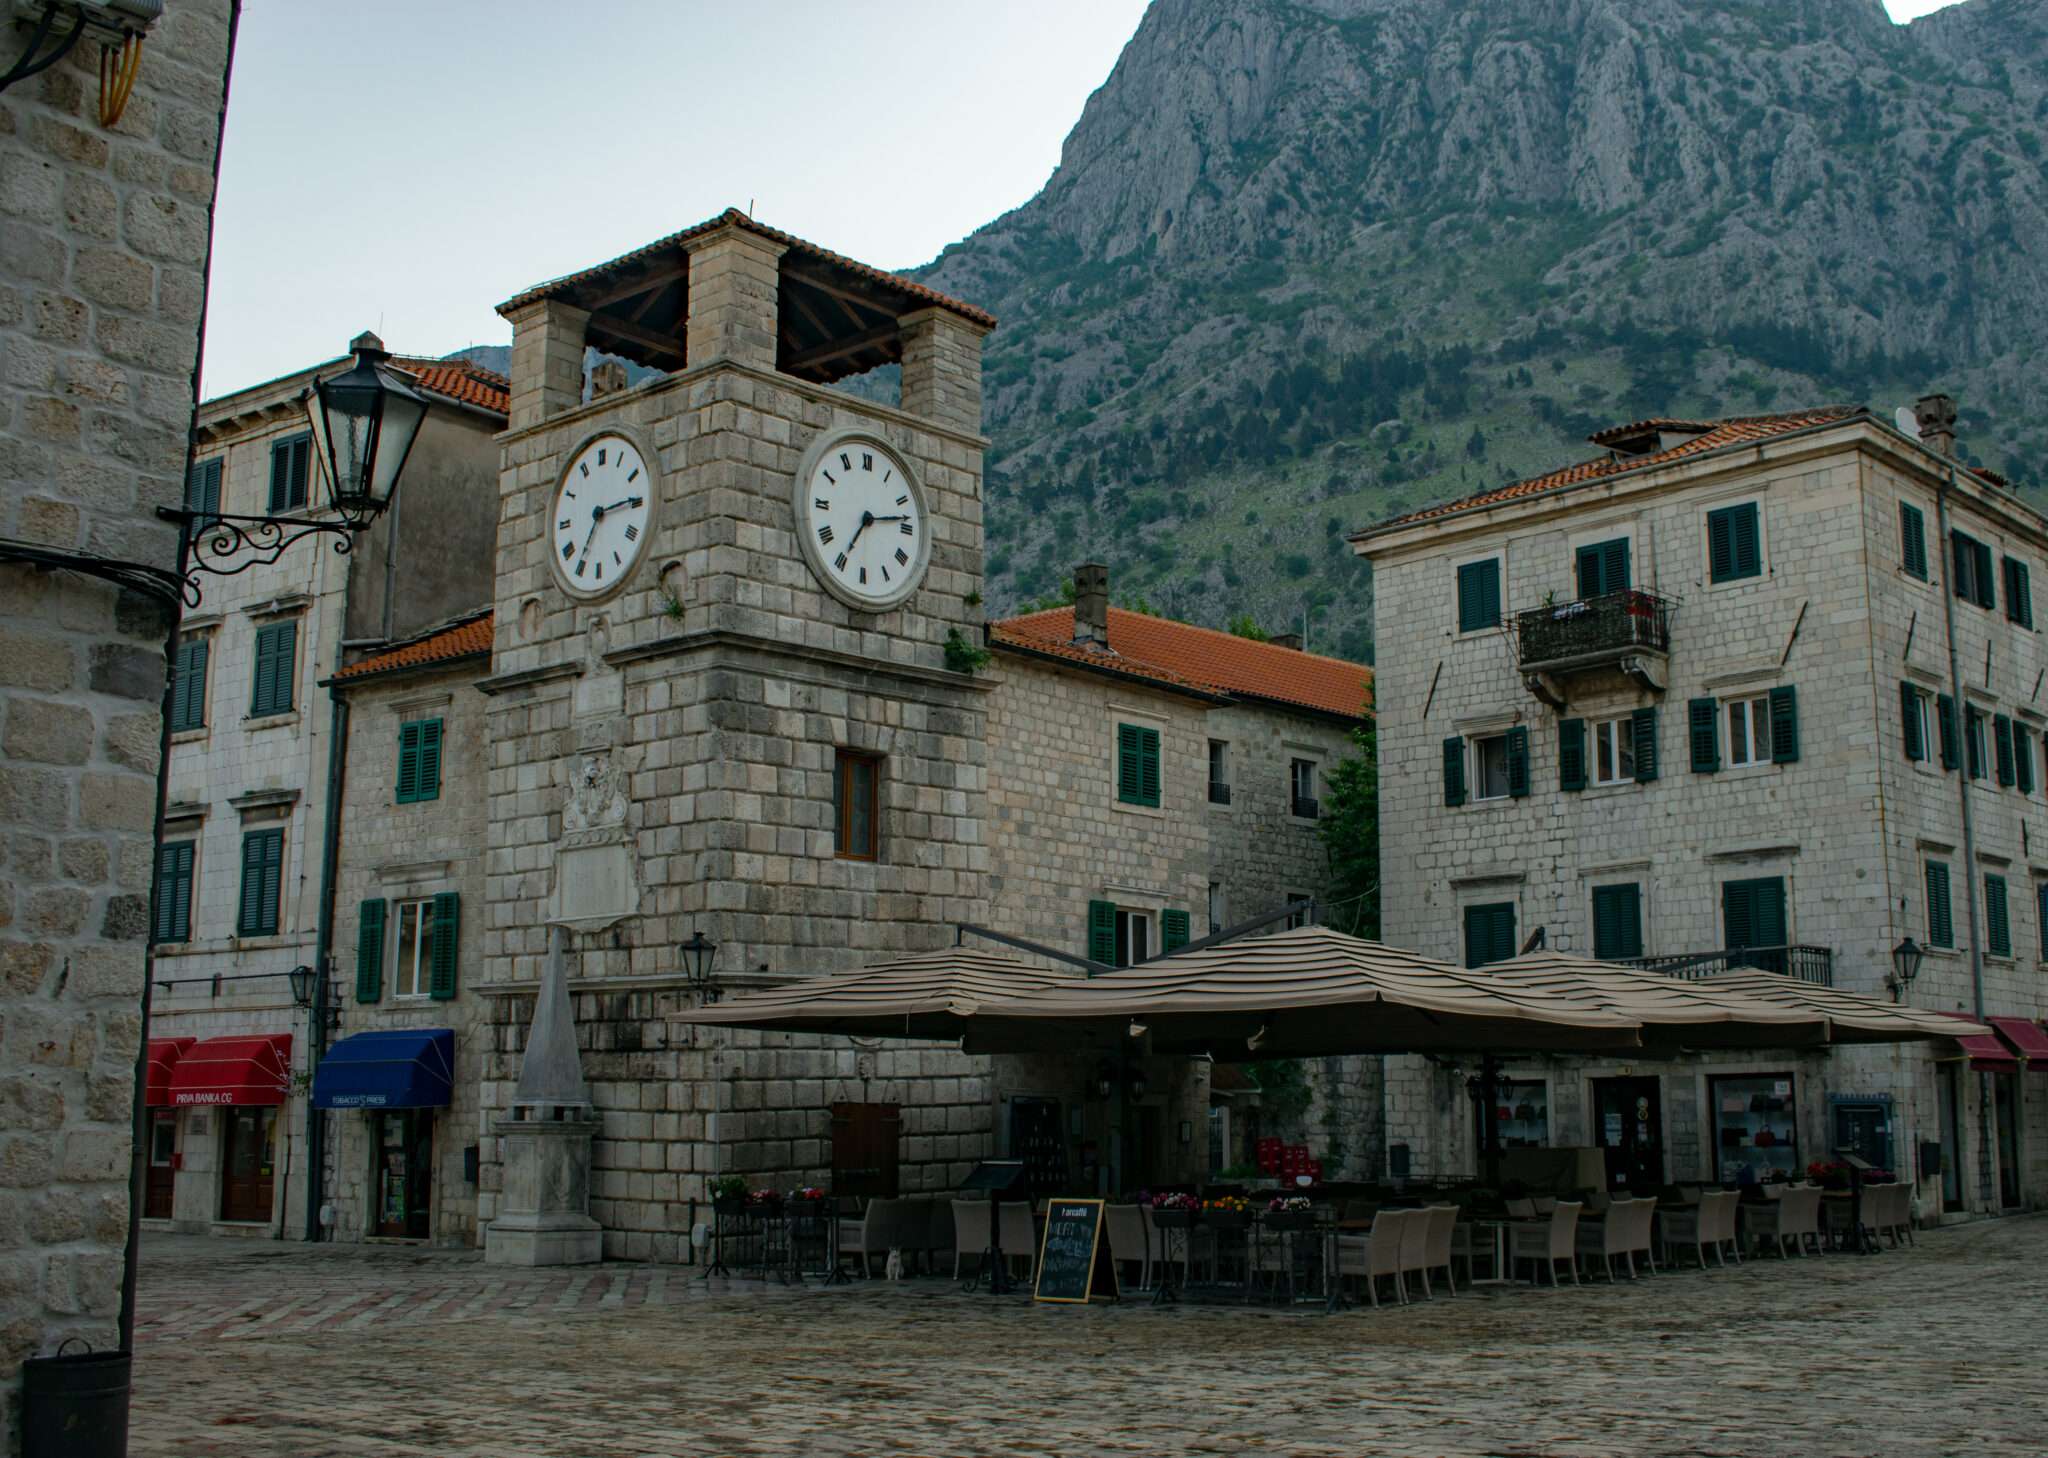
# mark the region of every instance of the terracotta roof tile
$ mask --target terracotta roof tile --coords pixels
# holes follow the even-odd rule
[[[454,358],[433,360],[395,356],[391,362],[393,366],[415,377],[424,388],[434,393],[499,414],[509,414],[509,379],[467,359]]]
[[[1729,446],[1758,442],[1868,414],[1864,406],[1836,405],[1779,414],[1733,417],[1716,422],[1645,422],[1600,433],[1591,439],[1625,438],[1630,431],[1662,423],[1687,428],[1706,424],[1705,432],[1668,449],[1640,456],[1605,456],[1503,486],[1465,498],[1400,516],[1354,535],[1354,540],[1393,528],[1683,460]]]
[[[408,642],[379,652],[337,671],[330,681],[348,681],[403,669],[424,667],[489,654],[493,643],[493,612],[486,610]]]
[[[913,299],[942,308],[991,329],[998,323],[993,314],[896,274],[867,265],[757,221],[737,209],[730,208],[715,217],[679,231],[593,267],[534,286],[497,306],[501,314],[537,300],[572,291],[576,286],[594,281],[716,229],[732,224],[785,245],[791,251],[851,272],[868,282],[882,285]]]
[[[1116,608],[1109,609],[1109,653],[1073,645],[1073,607],[1059,607],[991,624],[991,641],[1224,695],[1257,698],[1352,717],[1363,717],[1373,671],[1361,665],[1172,620]]]

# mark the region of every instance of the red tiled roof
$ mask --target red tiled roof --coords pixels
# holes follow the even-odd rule
[[[1836,405],[1779,414],[1733,417],[1716,422],[1644,422],[1599,433],[1591,439],[1626,438],[1629,432],[1661,424],[1685,428],[1706,427],[1703,433],[1665,450],[1638,456],[1605,456],[1392,519],[1357,535],[1354,539],[1418,521],[1427,520],[1670,463],[1726,447],[1762,441],[1868,414],[1864,406]]]
[[[1595,444],[1605,446],[1654,432],[1702,433],[1712,429],[1717,422],[1679,419],[1667,417],[1654,417],[1607,428],[1592,434],[1588,439]]]
[[[493,644],[493,612],[486,610],[409,642],[387,649],[337,671],[329,681],[345,681],[403,669],[429,666],[489,654]]]
[[[1059,607],[991,624],[990,641],[1221,695],[1258,698],[1351,717],[1363,717],[1373,672],[1361,665],[1172,620],[1116,608],[1109,609],[1109,653],[1073,644],[1073,607]]]
[[[604,263],[532,287],[497,306],[500,314],[534,301],[572,291],[576,286],[594,281],[716,229],[733,224],[786,246],[789,250],[849,272],[870,283],[879,284],[914,299],[943,308],[990,329],[998,322],[992,314],[895,274],[866,265],[755,220],[737,209],[729,208],[717,216],[657,240]]]
[[[393,357],[391,365],[414,376],[424,388],[434,393],[499,414],[509,414],[509,379],[466,359],[456,358],[435,360],[401,357]]]

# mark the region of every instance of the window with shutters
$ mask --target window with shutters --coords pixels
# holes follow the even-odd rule
[[[1943,770],[1955,770],[1961,765],[1960,733],[1955,701],[1950,695],[1941,694],[1936,696],[1936,721],[1938,730],[1940,762]]]
[[[1928,945],[1935,948],[1949,949],[1955,946],[1953,917],[1951,904],[1949,867],[1944,861],[1930,860],[1925,863],[1924,874],[1927,919],[1926,930]]]
[[[395,908],[396,929],[392,975],[392,988],[395,996],[408,998],[428,996],[435,939],[435,907],[432,898],[398,902]]]
[[[1904,751],[1908,761],[1923,763],[1930,761],[1933,740],[1930,698],[1928,692],[1910,683],[1901,682],[1901,726]]]
[[[1719,705],[1713,697],[1691,699],[1688,704],[1688,736],[1691,770],[1696,773],[1715,773],[1720,769],[1719,728]]]
[[[1498,556],[1460,565],[1456,571],[1456,589],[1459,632],[1466,633],[1490,630],[1499,626],[1502,613],[1501,562]]]
[[[1639,958],[1645,955],[1641,908],[1641,886],[1637,883],[1594,886],[1592,893],[1594,957],[1603,960],[1619,960]]]
[[[2021,795],[2030,795],[2035,785],[2033,735],[2024,724],[2014,721],[2012,728],[2014,786]]]
[[[224,469],[224,458],[217,457],[204,461],[195,462],[189,471],[184,502],[185,508],[203,519],[192,524],[191,530],[196,533],[204,524],[204,519],[218,516],[222,509],[222,488]]]
[[[1761,575],[1760,511],[1758,503],[1751,501],[1716,509],[1707,513],[1705,517],[1709,579],[1715,584],[1752,578]]]
[[[1770,703],[1767,694],[1726,700],[1724,706],[1726,723],[1727,765],[1732,769],[1768,764],[1772,761]]]
[[[443,734],[443,720],[438,718],[402,722],[399,729],[399,751],[395,785],[395,799],[398,804],[437,800],[440,786]]]
[[[1516,917],[1514,902],[1468,905],[1464,910],[1465,966],[1477,967],[1514,957],[1517,952],[1515,925]]]
[[[1781,876],[1740,880],[1723,883],[1722,895],[1725,946],[1729,949],[1760,948],[1781,948],[1789,944],[1784,882]],[[1768,970],[1783,970],[1769,965],[1782,957],[1746,958],[1743,965],[1763,966]]]
[[[170,729],[175,733],[204,729],[207,721],[208,668],[210,656],[210,635],[198,632],[182,638],[175,654]]]
[[[2037,929],[2039,933],[2038,948],[2038,960],[2044,964],[2048,964],[2048,880],[2035,883],[2034,894],[2037,917]]]
[[[2012,956],[2012,943],[2007,896],[2007,881],[2002,875],[1986,875],[1984,879],[1987,943],[1989,953],[1994,956],[2007,957]]]
[[[1913,504],[1902,502],[1900,508],[1900,548],[1902,569],[1909,575],[1923,581],[1929,576],[1923,511]]]
[[[1630,587],[1630,540],[1624,536],[1577,547],[1574,555],[1577,596],[1582,600],[1624,590]]]
[[[297,620],[288,620],[258,628],[256,633],[250,716],[261,717],[289,712],[293,708]]]
[[[191,913],[195,876],[196,842],[191,840],[163,842],[158,849],[156,871],[156,908],[152,940],[157,943],[185,942],[191,939]]]
[[[1167,955],[1187,945],[1190,940],[1190,917],[1187,911],[1179,909],[1166,909],[1160,915],[1161,951]]]
[[[1510,797],[1509,734],[1503,733],[1472,738],[1472,798],[1477,801],[1504,799]]]
[[[244,937],[274,935],[279,931],[284,843],[284,829],[280,827],[246,832],[243,838],[242,871],[236,934]]]
[[[1633,726],[1629,717],[1599,721],[1593,724],[1593,783],[1597,785],[1615,785],[1633,782],[1635,770]]]
[[[1951,531],[1952,572],[1955,596],[1988,611],[1996,606],[1996,586],[1993,576],[1994,564],[1989,546],[1960,531]]]
[[[880,783],[881,758],[842,748],[835,754],[834,793],[835,855],[839,858],[872,861],[879,860]]]
[[[2013,727],[2011,720],[2005,714],[1994,714],[1992,720],[1993,729],[1992,738],[1996,782],[2003,787],[2010,787],[2015,783],[2016,773],[2014,758]]]
[[[1152,915],[1149,911],[1118,907],[1116,914],[1116,928],[1112,964],[1117,967],[1133,966],[1146,960],[1152,955],[1153,933]]]
[[[1987,716],[1982,710],[1965,705],[1964,730],[1966,772],[1970,779],[1982,779],[1987,776],[1990,759],[1987,736]]]
[[[1120,803],[1157,809],[1161,804],[1162,784],[1160,757],[1161,734],[1158,728],[1120,721],[1116,727],[1116,798]]]
[[[2032,629],[2031,601],[2029,571],[2025,562],[2006,556],[2002,561],[2003,582],[2005,593],[2005,608],[2008,619],[2024,629]]]
[[[271,452],[271,468],[268,507],[270,513],[303,508],[308,502],[311,467],[311,434],[302,433],[273,442]]]

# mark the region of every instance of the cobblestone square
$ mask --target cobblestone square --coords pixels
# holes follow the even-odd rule
[[[144,1246],[131,1452],[142,1458],[324,1458],[328,1455],[434,1455],[438,1458],[623,1458],[692,1454],[1264,1453],[1318,1455],[1802,1455],[2040,1454],[2048,1391],[2048,1218],[2026,1217],[1922,1233],[1918,1247],[1873,1258],[1769,1260],[1560,1291],[1486,1288],[1448,1300],[1328,1316],[1194,1306],[1057,1308],[969,1294],[935,1279],[792,1289],[749,1281],[702,1282],[692,1267],[628,1265],[538,1272],[486,1267],[474,1253],[158,1237]]]

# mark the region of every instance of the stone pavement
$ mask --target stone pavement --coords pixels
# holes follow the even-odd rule
[[[322,1458],[367,1454],[466,1458],[642,1458],[705,1454],[952,1454],[1651,1455],[2039,1455],[2048,1444],[2048,1216],[1923,1232],[1917,1248],[1876,1257],[1768,1261],[1558,1292],[1490,1289],[1448,1300],[1330,1316],[1195,1307],[1048,1307],[960,1294],[949,1281],[864,1282],[826,1290],[696,1280],[692,1268],[621,1265],[534,1274],[484,1266],[475,1254],[158,1237],[144,1244],[131,1453],[140,1457]]]

